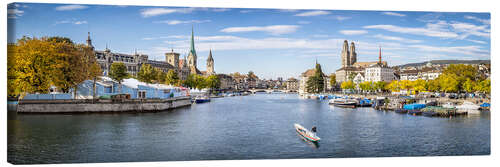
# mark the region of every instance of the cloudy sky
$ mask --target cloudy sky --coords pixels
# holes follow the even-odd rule
[[[313,67],[316,59],[321,63],[325,73],[332,73],[340,67],[340,55],[343,39],[355,42],[359,61],[374,61],[378,59],[378,48],[382,46],[382,56],[391,66],[395,65],[433,60],[452,59],[490,59],[490,13],[450,13],[428,12],[374,11],[322,10],[245,9],[235,8],[202,8],[168,7],[84,5],[46,4],[16,3],[8,6],[9,42],[13,42],[23,36],[37,37],[50,36],[66,36],[78,43],[84,43],[89,31],[96,50],[103,50],[107,45],[114,52],[133,54],[134,50],[149,55],[149,59],[164,60],[164,53],[172,49],[184,56],[188,53],[191,28],[194,28],[199,70],[205,70],[208,51],[212,48],[216,73],[228,73],[235,72],[246,73],[251,70],[259,76],[266,78],[287,77],[298,77],[301,72]]]

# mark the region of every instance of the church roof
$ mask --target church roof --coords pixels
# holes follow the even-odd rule
[[[372,62],[357,62],[352,65],[352,66],[361,67],[365,67],[365,68],[370,66],[371,65],[379,63],[377,62],[379,61],[376,61]],[[382,64],[386,66],[387,66],[387,62],[386,61],[382,61]]]
[[[194,29],[192,29],[191,39],[190,48],[190,53],[195,56],[196,56],[196,53],[194,43]]]
[[[213,61],[213,59],[211,50],[210,48],[208,59],[207,57],[207,61]]]

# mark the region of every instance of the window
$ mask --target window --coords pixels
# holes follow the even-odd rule
[[[145,99],[146,97],[146,91],[138,91],[138,98],[141,99]]]

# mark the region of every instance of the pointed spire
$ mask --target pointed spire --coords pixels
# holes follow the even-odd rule
[[[379,44],[379,63],[382,64],[381,51],[381,47]]]
[[[211,49],[210,48],[208,59],[207,57],[207,61],[213,61]]]
[[[191,42],[190,47],[190,51],[193,55],[197,55],[196,54],[194,43],[194,26],[192,26]]]
[[[87,46],[92,47],[93,47],[92,44],[90,36],[90,32],[88,32],[88,37],[86,43],[87,41]]]

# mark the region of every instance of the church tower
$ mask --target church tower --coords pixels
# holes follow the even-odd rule
[[[349,67],[351,65],[350,60],[351,60],[349,51],[348,42],[349,41],[345,40],[344,41],[341,54],[342,62],[342,67]]]
[[[197,57],[194,44],[194,30],[192,29],[191,41],[190,45],[190,49],[188,57],[188,67],[190,68],[191,74],[197,74]]]
[[[351,42],[350,51],[350,65],[354,65],[352,64],[356,63],[357,59],[357,55],[355,50],[355,46],[354,42]]]
[[[211,49],[210,50],[209,55],[207,59],[207,75],[213,75],[215,74],[214,67],[214,58],[213,60]]]
[[[86,41],[87,42],[87,46],[92,48],[93,50],[94,48],[92,44],[92,42],[90,36],[90,32],[88,32],[88,37]]]
[[[171,53],[165,53],[166,62],[171,65],[177,70],[179,69],[179,58],[180,54],[179,53],[175,53],[172,48]]]

